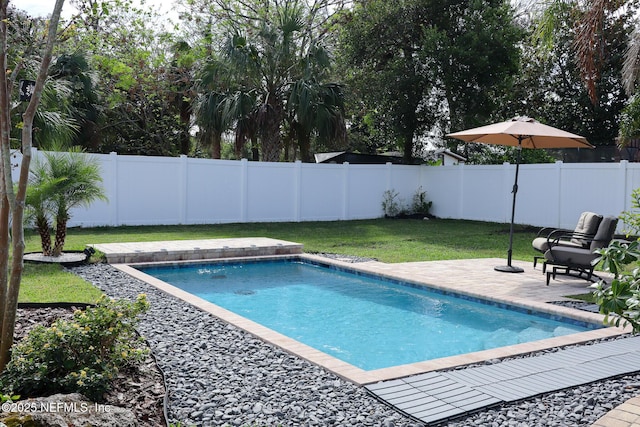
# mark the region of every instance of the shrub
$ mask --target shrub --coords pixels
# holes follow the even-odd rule
[[[78,392],[93,400],[100,400],[121,367],[141,360],[146,354],[140,337],[136,334],[135,327],[138,315],[147,311],[149,306],[145,295],[139,295],[136,301],[114,300],[103,295],[94,308],[90,307],[83,311],[77,310],[71,320],[58,319],[51,327],[37,326],[22,340],[13,346],[10,362],[0,377],[0,389],[5,393],[17,393],[23,396],[32,397],[60,393]]]
[[[636,188],[632,193],[632,210],[622,212],[619,217],[625,225],[625,232],[629,235],[636,235],[636,236],[640,234],[640,188]]]
[[[413,196],[411,209],[412,213],[428,214],[433,202],[426,199],[426,192],[422,191],[422,187],[419,187],[415,194]]]
[[[594,294],[596,302],[600,307],[600,312],[605,315],[605,322],[616,326],[630,324],[635,332],[640,332],[640,268],[634,268],[629,271],[629,266],[637,264],[640,259],[640,242],[622,243],[618,241],[614,241],[606,248],[599,250],[603,263],[603,270],[611,272],[615,275],[609,287],[602,279],[596,284]]]
[[[614,276],[609,287],[602,279],[595,286],[594,296],[596,302],[600,307],[600,312],[605,315],[605,322],[617,326],[630,324],[636,334],[640,331],[640,240],[637,239],[631,242],[625,242],[617,240],[612,241],[609,246],[597,251],[601,256],[603,270],[611,272]],[[621,212],[620,218],[631,229],[627,231],[637,233],[640,229],[640,189],[635,189],[632,194],[632,202],[633,210]]]
[[[417,214],[424,215],[428,215],[433,202],[426,200],[426,192],[422,191],[422,187],[420,186],[412,198],[411,204],[404,205],[403,201],[400,199],[399,194],[396,190],[388,190],[383,193],[382,207],[385,217],[392,217],[390,218],[406,215],[412,215]]]
[[[383,193],[382,208],[385,216],[390,217],[394,217],[400,214],[402,209],[401,204],[399,200],[399,193],[394,190],[388,190]]]

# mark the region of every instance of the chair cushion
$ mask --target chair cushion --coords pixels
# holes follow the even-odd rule
[[[608,246],[610,242],[614,236],[618,221],[618,218],[610,216],[603,218],[593,239],[590,246],[590,251]]]
[[[543,253],[549,248],[549,243],[547,237],[536,237],[532,242],[533,248]],[[559,240],[557,244],[563,246],[582,247],[582,244],[573,243],[567,240]]]
[[[599,255],[592,253],[590,249],[585,249],[580,247],[558,246],[554,246],[553,248],[546,251],[544,255],[545,259],[554,264],[561,265],[580,266],[578,267],[590,268],[591,262],[595,259],[599,257]]]
[[[600,223],[603,217],[601,215],[591,212],[583,212],[580,217],[574,231],[576,233],[585,234],[583,235],[591,236],[595,235],[598,229]],[[578,237],[574,237],[570,241],[576,244],[581,245],[584,247],[588,247],[591,241],[589,240],[582,239]]]

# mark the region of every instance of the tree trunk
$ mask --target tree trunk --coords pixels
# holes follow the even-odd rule
[[[212,132],[211,135],[211,153],[212,159],[220,159],[221,157],[221,134],[217,132]]]
[[[18,298],[23,269],[23,258],[25,245],[23,223],[25,202],[32,152],[33,121],[39,104],[47,75],[57,34],[58,24],[64,0],[57,0],[50,18],[46,42],[34,91],[23,117],[22,142],[22,158],[17,189],[14,190],[11,167],[11,157],[9,133],[11,126],[9,113],[11,98],[9,91],[13,84],[6,72],[0,78],[0,110],[2,115],[0,129],[1,133],[0,148],[1,171],[3,175],[0,181],[3,186],[0,217],[0,244],[5,244],[0,251],[0,280],[4,280],[0,287],[6,289],[0,293],[4,298],[0,303],[0,312],[3,316],[0,335],[0,372],[2,372],[9,361],[16,319]],[[7,12],[8,0],[0,0],[0,69],[7,70]],[[11,228],[12,258],[10,274],[7,285],[8,253],[9,240],[4,226],[9,217],[9,209],[12,218]],[[6,258],[4,253],[5,247],[7,252]]]
[[[0,178],[0,294],[0,374],[8,361],[8,352],[1,351],[5,346],[4,332],[5,328],[4,314],[7,310],[6,303],[8,299],[9,285],[8,277],[9,247],[10,243],[9,234],[9,213],[10,209],[7,197],[7,190],[9,186],[4,183],[5,177],[11,177],[11,170],[5,171],[6,167],[11,167],[11,163],[3,156],[0,163],[0,170],[2,174]],[[11,98],[10,100],[8,74],[4,73],[0,80],[0,147],[10,147],[10,133],[11,129],[10,108]],[[7,14],[8,0],[0,0],[0,69],[8,70],[7,59]]]
[[[55,242],[52,254],[52,256],[57,257],[62,254],[66,238],[67,229],[67,225],[68,221],[65,217],[56,220],[56,225]]]
[[[4,314],[7,310],[6,303],[8,301],[9,281],[8,271],[10,238],[9,227],[9,214],[10,210],[4,184],[2,184],[3,190],[0,190],[1,197],[0,204],[0,350],[4,347],[4,333],[5,327]],[[5,355],[4,352],[0,352],[0,374],[8,361],[8,354]],[[4,174],[0,179],[1,184],[4,180]],[[13,329],[11,332],[11,341],[13,336]],[[4,166],[0,165],[0,169]]]
[[[413,159],[413,150],[414,146],[413,137],[413,132],[411,135],[407,134],[404,138],[404,144],[403,157],[406,163],[408,164],[412,163]]]
[[[299,148],[300,148],[300,158],[302,162],[308,163],[312,163],[311,152],[311,137],[310,132],[307,132],[300,127],[299,127],[297,131]]]
[[[280,132],[280,127],[281,121],[272,116],[267,119],[266,127],[263,130],[261,137],[262,157],[262,161],[271,162],[279,162],[281,153],[282,144]]]
[[[51,241],[50,228],[49,223],[47,219],[44,215],[38,215],[36,219],[36,227],[40,236],[41,240],[41,244],[42,250],[44,256],[52,256],[52,250]]]
[[[181,131],[180,140],[180,150],[181,154],[185,155],[189,155],[191,146],[191,137],[189,131],[191,116],[191,104],[183,99],[180,103],[180,121],[183,127]]]
[[[260,153],[258,141],[256,136],[251,137],[251,150],[252,160],[255,161],[259,161],[260,159]]]
[[[271,162],[280,162],[281,146],[280,130],[279,125],[275,127],[274,123],[270,123],[263,133],[261,139],[262,157],[261,155],[262,161]]]

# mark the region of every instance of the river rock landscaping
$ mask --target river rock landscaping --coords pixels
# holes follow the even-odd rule
[[[112,297],[133,299],[140,293],[146,293],[152,307],[139,324],[139,331],[147,340],[166,378],[168,397],[167,411],[169,422],[189,426],[242,426],[247,425],[270,426],[328,425],[381,426],[418,426],[423,425],[378,401],[361,388],[343,380],[331,373],[252,336],[105,264],[93,264],[70,269],[75,273],[95,284]],[[440,423],[441,426],[588,426],[615,406],[640,393],[640,373],[540,396],[513,404],[480,411],[461,418]],[[137,389],[137,394],[146,395],[148,389]]]

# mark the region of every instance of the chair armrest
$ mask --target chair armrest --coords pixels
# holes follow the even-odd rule
[[[560,229],[552,227],[545,227],[541,229],[537,233],[536,237],[548,237],[550,234],[555,233],[573,233],[573,230],[565,229]]]
[[[555,230],[548,234],[547,238],[547,242],[550,248],[557,245],[561,244],[560,241],[570,241],[573,239],[577,239],[583,242],[583,245],[592,241],[594,237],[594,235],[567,230],[563,230],[559,229]]]

